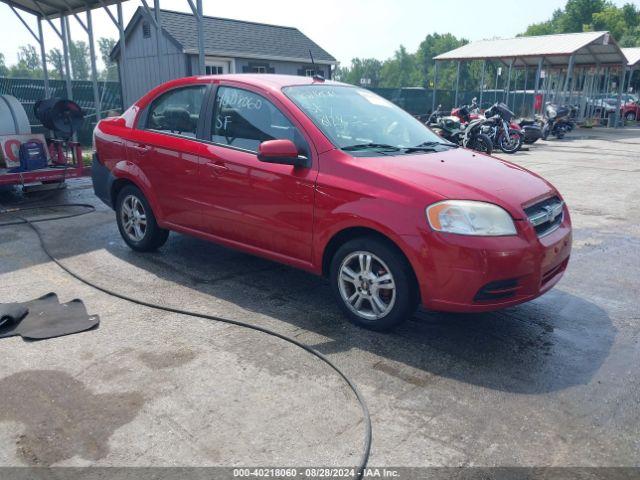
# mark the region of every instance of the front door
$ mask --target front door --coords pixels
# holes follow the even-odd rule
[[[203,147],[202,142],[196,140],[200,114],[207,88],[204,84],[174,89],[163,94],[153,101],[143,114],[135,139],[128,142],[127,147],[134,164],[142,170],[156,199],[159,217],[164,222],[183,227],[200,230],[203,226],[201,209],[197,189],[199,165],[199,155]]]
[[[206,192],[203,209],[204,221],[209,232],[221,237],[304,262],[311,262],[314,191],[317,174],[317,161],[313,160],[312,168],[304,168],[260,162],[257,157],[258,145],[263,141],[275,139],[290,139],[299,146],[300,153],[313,158],[309,144],[291,120],[272,102],[263,96],[251,91],[228,86],[220,86],[217,90],[211,128],[202,158],[200,175],[202,189]]]

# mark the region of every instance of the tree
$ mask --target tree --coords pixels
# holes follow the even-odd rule
[[[53,68],[50,74],[51,78],[55,78],[60,79],[65,77],[65,71],[63,53],[57,48],[52,48],[47,55],[47,61]]]
[[[102,37],[98,39],[98,46],[102,60],[105,66],[105,70],[101,72],[101,76],[104,80],[117,81],[118,77],[117,67],[116,63],[111,60],[110,55],[111,52],[115,46],[117,40],[107,37]]]
[[[602,12],[607,6],[606,0],[568,0],[565,6],[564,15],[562,18],[562,26],[563,32],[579,32],[589,30],[585,26],[593,24],[593,15]]]
[[[381,73],[380,86],[390,88],[399,88],[403,87],[414,86],[416,82],[419,82],[419,73],[416,67],[415,55],[409,53],[403,45],[400,45],[399,49],[394,53],[394,57],[384,62],[382,66]]]
[[[42,76],[41,61],[36,49],[33,45],[28,45],[24,46],[20,46],[18,50],[18,62],[10,68],[9,76],[16,78],[39,78]]]
[[[5,57],[4,54],[0,53],[0,77],[5,77],[9,75],[9,70],[6,65],[5,61]]]
[[[360,85],[362,79],[368,79],[371,81],[370,86],[374,88],[379,86],[382,66],[382,62],[376,59],[370,58],[361,59],[359,58],[352,59],[350,67],[341,68],[338,72],[339,79],[344,82],[356,85]]]
[[[87,43],[83,41],[71,41],[69,47],[69,53],[73,79],[76,80],[87,80],[90,76],[90,69],[89,64],[90,60],[89,49]]]

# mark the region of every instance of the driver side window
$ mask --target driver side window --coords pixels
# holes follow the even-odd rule
[[[196,136],[200,113],[206,89],[204,85],[195,86],[175,89],[165,93],[153,101],[148,112],[145,128],[149,130],[164,132],[185,136],[191,138],[195,138]]]
[[[234,147],[256,153],[261,142],[277,139],[288,139],[295,143],[302,154],[307,152],[306,143],[297,129],[282,113],[278,108],[265,98],[252,92],[242,89],[220,86],[217,91],[212,124],[211,141],[220,145]]]

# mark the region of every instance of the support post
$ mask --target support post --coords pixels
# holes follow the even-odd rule
[[[63,52],[65,68],[65,82],[67,95],[67,99],[71,100],[73,99],[71,79],[71,71],[69,55],[69,41],[68,22],[66,16],[60,16],[60,23],[62,35]]]
[[[635,70],[630,67],[627,69],[628,73],[628,78],[625,92],[628,93],[629,93],[631,86],[631,82],[633,75],[634,71]]]
[[[434,81],[433,85],[432,106],[432,113],[435,111],[437,91],[438,69],[438,63],[439,62],[435,61],[434,66]]]
[[[198,67],[200,75],[206,75],[205,58],[204,32],[203,19],[203,9],[202,0],[196,0],[196,5],[193,4],[193,0],[188,0],[188,2],[196,19],[198,32]]]
[[[568,67],[563,89],[563,97],[562,95],[563,103],[567,98],[567,91],[570,86],[572,86],[572,82],[573,72],[574,65],[575,59],[575,55],[572,54],[569,59]]]
[[[534,87],[534,97],[532,103],[532,111],[535,116],[536,111],[535,110],[535,104],[537,95],[538,95],[540,83],[542,72],[544,58],[542,57],[541,57],[538,63],[535,80]]]
[[[618,83],[619,83],[618,87],[617,102],[617,107],[614,113],[614,127],[617,128],[624,126],[624,121],[621,117],[621,110],[622,96],[624,87],[625,75],[625,65],[621,65],[620,70]]]
[[[161,45],[162,28],[160,21],[160,5],[159,0],[154,0],[154,13],[155,17],[156,37],[157,60],[158,64],[159,80],[158,85],[164,81],[164,74],[162,66]]]
[[[454,104],[452,108],[457,108],[458,104],[459,86],[460,69],[461,65],[461,61],[458,60],[457,64],[456,77],[455,97]]]
[[[96,55],[94,41],[94,37],[92,19],[91,9],[87,9],[86,14],[86,19],[87,23],[86,28],[88,37],[91,61],[91,76],[93,91],[95,112],[96,116],[96,122],[98,122],[101,118],[102,109],[97,77]]]
[[[486,66],[486,60],[483,60],[482,66],[481,77],[480,91],[479,98],[479,107],[482,108],[483,93],[485,80]]]
[[[505,98],[505,102],[508,107],[509,102],[510,92],[510,86],[512,70],[513,63],[514,63],[512,58],[509,63],[508,76],[506,90]]]
[[[124,31],[124,23],[121,3],[117,3],[117,25],[119,32],[119,40],[121,53],[120,56],[119,71],[123,108],[128,105],[128,90],[126,66],[127,62],[126,45],[126,41]]]
[[[525,63],[524,68],[524,85],[522,102],[521,107],[522,114],[524,115],[525,111],[526,98],[527,94],[528,79],[527,70],[527,66]]]
[[[45,98],[49,98],[50,94],[50,89],[48,71],[47,67],[46,52],[43,33],[42,23],[42,19],[38,15],[37,19],[39,42],[43,73],[44,83]]]

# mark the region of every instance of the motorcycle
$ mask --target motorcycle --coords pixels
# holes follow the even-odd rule
[[[521,119],[517,123],[520,127],[524,135],[524,144],[532,144],[539,140],[542,136],[542,127],[538,124],[536,120],[525,119]]]
[[[562,139],[566,134],[575,128],[575,124],[571,118],[572,108],[567,105],[558,105],[551,103],[547,103],[545,107],[545,112],[542,129],[542,138],[547,141],[549,135],[553,135],[558,139]]]
[[[430,128],[440,136],[454,143],[473,150],[491,155],[493,151],[493,143],[489,137],[482,133],[483,126],[487,123],[486,119],[480,118],[463,125],[458,117],[445,114],[440,104],[437,109],[431,114],[426,124]]]
[[[487,134],[492,140],[493,144],[505,153],[512,154],[520,150],[524,141],[524,135],[521,129],[514,128],[511,123],[515,114],[509,110],[506,104],[502,103],[496,103],[485,111],[485,116],[492,121],[485,126],[483,133]]]

